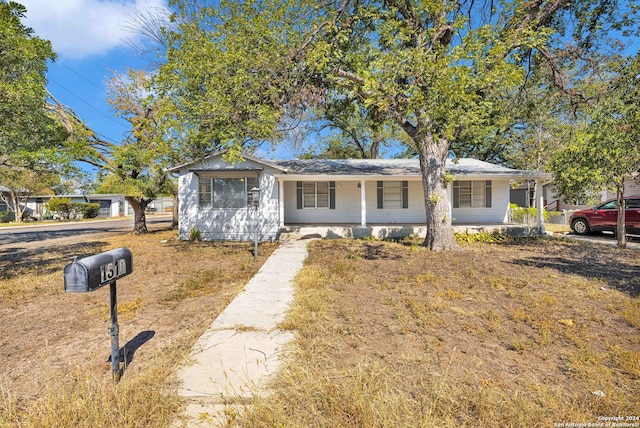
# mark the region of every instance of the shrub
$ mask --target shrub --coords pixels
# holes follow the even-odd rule
[[[535,223],[537,216],[537,208],[534,207],[530,208],[519,207],[518,205],[514,204],[510,204],[509,209],[510,207],[511,221],[517,223],[521,223],[526,224]],[[547,210],[543,210],[543,215],[544,221],[548,221],[549,216],[550,214]]]
[[[199,229],[195,226],[192,226],[190,230],[189,231],[189,240],[192,242],[197,242],[201,241],[201,233]]]
[[[98,216],[100,208],[100,204],[96,203],[75,202],[71,202],[70,198],[53,198],[46,204],[49,211],[59,214],[61,218],[65,219],[94,218]]]
[[[57,214],[64,219],[69,219],[71,215],[72,210],[72,206],[70,198],[63,198],[53,197],[47,204],[47,209],[52,212]]]
[[[99,203],[77,203],[78,206],[77,209],[79,211],[83,218],[87,219],[90,218],[95,218],[98,216],[101,206]]]
[[[10,221],[10,220],[12,217],[12,211],[7,210],[5,211],[0,211],[0,223],[4,223]]]

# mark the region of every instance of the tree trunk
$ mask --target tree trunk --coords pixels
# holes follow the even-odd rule
[[[627,246],[626,238],[625,215],[625,210],[626,206],[624,198],[624,184],[620,185],[622,186],[617,186],[617,204],[618,208],[617,221],[616,231],[617,239],[617,244],[618,248],[626,248]]]
[[[434,251],[460,249],[454,237],[451,221],[450,208],[447,190],[446,169],[446,161],[449,149],[449,141],[441,139],[434,143],[432,135],[427,135],[419,144],[419,158],[422,178],[426,215],[426,235],[423,245]]]
[[[178,228],[179,226],[179,197],[177,189],[176,190],[173,195],[173,199],[174,205],[173,203],[172,220],[171,229],[174,230]]]
[[[10,192],[13,206],[14,217],[14,221],[17,223],[22,223],[22,219],[23,213],[26,208],[26,203],[24,208],[20,208],[20,199],[16,194],[16,193],[12,191]]]
[[[148,231],[146,223],[146,218],[145,211],[147,206],[151,199],[146,199],[126,196],[125,198],[132,208],[134,212],[134,225],[132,233],[135,235],[140,234],[147,233]]]

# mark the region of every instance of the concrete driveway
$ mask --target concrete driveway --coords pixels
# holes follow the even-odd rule
[[[584,235],[578,235],[571,232],[568,232],[563,234],[555,234],[555,236],[561,236],[565,238],[580,241],[584,241],[606,245],[617,246],[617,240],[615,236],[611,233],[603,232],[602,234]],[[636,235],[627,235],[627,247],[634,249],[640,249],[640,236]]]

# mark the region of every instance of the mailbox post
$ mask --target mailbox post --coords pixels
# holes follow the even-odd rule
[[[251,200],[251,204],[254,209],[254,259],[258,259],[258,252],[259,230],[259,226],[258,215],[259,209],[260,191],[261,189],[257,187],[253,187],[250,191],[252,196]]]
[[[78,260],[76,258],[64,268],[64,286],[65,292],[89,292],[110,284],[110,302],[111,324],[110,330],[111,342],[111,359],[112,375],[115,381],[120,379],[119,339],[119,328],[117,320],[117,297],[116,280],[128,275],[133,272],[132,254],[128,248],[119,248],[114,250],[101,253]]]

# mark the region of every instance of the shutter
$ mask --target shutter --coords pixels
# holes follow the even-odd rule
[[[297,209],[302,209],[303,205],[303,185],[301,181],[298,181],[297,184]]]
[[[459,208],[459,183],[458,181],[454,181],[453,184],[453,208]]]
[[[487,180],[485,184],[485,207],[489,207],[493,206],[491,205],[492,201],[491,202],[492,197],[492,193],[491,180]]]
[[[383,199],[384,201],[383,186],[383,181],[377,181],[377,208],[380,209],[384,208]]]
[[[335,201],[336,197],[335,193],[335,181],[330,181],[329,184],[329,208],[331,209],[335,209]]]
[[[402,181],[402,208],[407,210],[408,206],[408,181]]]

